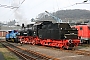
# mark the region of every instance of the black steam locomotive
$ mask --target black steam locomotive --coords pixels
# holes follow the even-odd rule
[[[50,21],[44,21],[39,24],[29,25],[28,24],[28,28],[22,30],[22,33],[21,31],[19,32],[17,33],[19,33],[18,36],[18,37],[20,41],[20,43],[29,43],[34,45],[37,44],[45,45],[50,46],[58,47],[63,48],[67,48],[67,49],[71,47],[73,48],[74,47],[78,46],[78,45],[80,42],[80,40],[78,40],[77,29],[72,29],[68,23],[53,23]],[[27,35],[24,35],[25,34]]]

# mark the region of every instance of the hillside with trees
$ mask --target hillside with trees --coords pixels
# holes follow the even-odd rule
[[[84,10],[76,9],[74,10],[61,10],[51,13],[52,14],[57,17],[63,20],[68,20],[71,21],[69,20],[76,21],[74,20],[78,21],[81,21],[90,20],[90,11],[88,10]],[[53,19],[52,17],[45,13],[41,13],[38,15],[38,19],[44,20],[48,20]]]

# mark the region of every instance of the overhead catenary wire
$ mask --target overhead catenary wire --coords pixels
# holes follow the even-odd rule
[[[89,1],[90,0],[84,0],[83,2],[79,3],[75,3],[65,7],[59,8],[62,9],[74,6],[80,4],[90,4],[90,3],[85,3]]]
[[[0,4],[0,7],[9,8],[14,9],[15,8],[19,8],[17,7],[5,5]]]
[[[17,9],[21,6],[17,7],[19,6],[14,6],[10,5],[12,6],[0,4],[0,7],[8,8],[13,9]],[[13,16],[13,14],[12,12],[9,16],[8,14],[8,18],[11,18],[9,17]],[[19,4],[23,4],[25,0],[24,0]],[[7,11],[7,13],[8,13],[8,12]],[[4,15],[5,15],[5,14],[4,13]],[[2,16],[3,16],[3,15],[2,14]]]
[[[17,7],[5,5],[0,4],[0,7],[9,8],[13,9],[15,8],[19,9],[18,8],[21,6]],[[24,0],[20,3],[22,4],[26,1]]]
[[[15,7],[13,6],[4,5],[0,4],[0,7],[8,8],[17,10],[25,1],[26,0],[23,0],[20,4],[20,5]],[[78,4],[82,4],[83,3],[76,3],[74,4],[73,4],[69,6],[63,7],[63,8],[67,8]],[[90,4],[90,3],[84,3],[90,0],[85,0],[83,4],[89,4]],[[59,10],[58,3],[57,5],[57,6]],[[43,4],[41,3],[42,4],[37,4],[39,5]],[[47,0],[43,1],[45,2]],[[36,4],[36,6],[37,6],[37,5]],[[33,6],[33,8],[34,8],[34,7]],[[61,8],[61,9],[62,9],[62,8]]]
[[[26,1],[24,0],[20,3],[20,4],[18,8],[17,7],[15,11],[20,8],[20,6]]]
[[[22,4],[26,1],[24,0],[20,3]]]
[[[86,0],[82,2],[84,2],[84,3],[88,1],[89,0]]]
[[[22,4],[26,1],[24,0],[20,3],[20,6],[18,7],[11,6],[5,5],[0,4],[0,7],[9,8],[14,9],[14,8],[18,9],[21,5]],[[85,3],[90,0],[86,0],[81,3],[76,3],[66,7],[62,7],[65,8],[69,7],[79,4],[90,4],[90,3]],[[60,9],[62,9],[61,7]],[[59,8],[58,7],[58,9],[59,9]]]

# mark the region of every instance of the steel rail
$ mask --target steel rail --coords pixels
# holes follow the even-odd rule
[[[8,43],[9,45],[6,44],[6,45],[2,43],[6,47],[10,50],[15,53],[17,56],[19,56],[21,59],[24,59],[24,60],[39,60],[39,59],[42,60],[43,59],[43,60],[61,60],[50,56],[48,56],[44,54],[42,54],[38,52],[32,51],[27,49],[29,49],[22,48],[18,46],[15,46],[15,45]],[[22,52],[15,49],[18,48],[19,50],[23,50]],[[32,56],[29,55],[31,54]],[[12,45],[13,47],[11,47]],[[34,57],[31,57],[34,56]],[[13,48],[13,47],[15,47]],[[27,52],[25,53],[25,52]]]

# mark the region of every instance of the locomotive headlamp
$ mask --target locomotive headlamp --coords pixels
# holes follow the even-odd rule
[[[61,29],[62,31],[62,28]]]
[[[34,31],[34,33],[35,33],[35,32]]]

